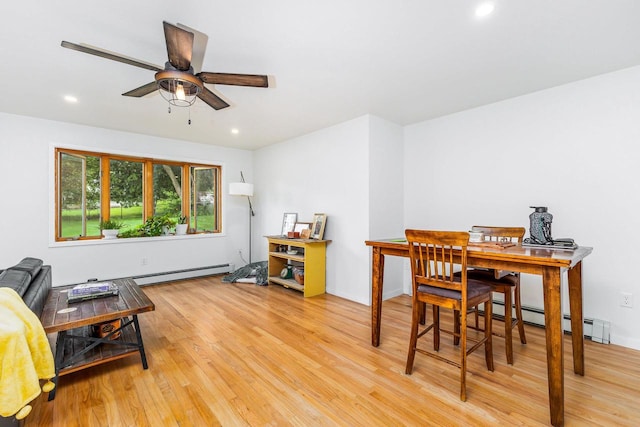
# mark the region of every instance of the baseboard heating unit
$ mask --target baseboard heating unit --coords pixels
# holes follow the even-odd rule
[[[585,338],[595,342],[606,344],[610,344],[610,322],[604,320],[583,318],[583,334]],[[525,324],[544,328],[544,310],[534,307],[522,306],[523,318]],[[503,318],[504,312],[504,303],[501,301],[493,301],[493,310],[497,317]],[[566,314],[563,317],[563,330],[570,335],[571,329],[570,316]]]
[[[145,285],[161,283],[186,279],[221,274],[230,273],[235,270],[234,264],[228,263],[216,265],[191,268],[172,271],[152,273],[143,275],[137,275],[132,277],[138,285],[143,286]]]

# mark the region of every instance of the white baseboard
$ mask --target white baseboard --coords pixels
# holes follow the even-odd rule
[[[146,285],[186,279],[190,278],[229,273],[234,271],[234,265],[230,263],[220,265],[199,267],[174,271],[152,273],[144,275],[140,275],[132,277],[138,285],[142,286]]]

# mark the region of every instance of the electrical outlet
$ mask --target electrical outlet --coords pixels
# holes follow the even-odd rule
[[[620,306],[625,307],[632,308],[633,306],[633,301],[632,294],[630,293],[625,292],[621,292],[621,295]]]
[[[146,266],[148,263],[148,259],[146,258],[142,258],[141,260],[141,264],[142,266]]]

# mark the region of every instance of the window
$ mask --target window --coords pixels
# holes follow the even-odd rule
[[[181,217],[187,217],[190,231],[197,233],[219,233],[221,224],[220,211],[221,166],[198,164],[88,152],[59,148],[55,150],[56,162],[56,240],[83,239],[101,239],[100,221],[110,219],[122,223],[121,233],[137,229],[151,217],[166,216],[176,222]]]
[[[167,215],[172,219],[177,221],[180,214],[184,211],[182,199],[182,166],[161,163],[153,164],[153,211],[154,215]]]
[[[115,220],[123,224],[121,231],[125,231],[133,229],[140,225],[144,222],[143,201],[143,187],[144,185],[143,176],[144,163],[140,161],[135,161],[120,159],[109,159],[109,206],[109,211],[107,219]]]
[[[192,166],[190,170],[191,188],[190,221],[196,231],[210,231],[217,228],[216,217],[217,206],[216,199],[216,193],[212,190],[218,187],[218,176],[216,168],[210,167]]]
[[[100,159],[96,156],[66,152],[61,152],[58,157],[60,170],[58,174],[57,189],[57,197],[59,208],[57,214],[57,236],[63,238],[71,238],[81,236],[100,236],[100,204],[101,200],[100,171]]]

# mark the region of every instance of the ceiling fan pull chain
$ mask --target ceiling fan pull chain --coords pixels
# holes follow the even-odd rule
[[[190,105],[188,108],[188,124],[191,125],[190,110]]]
[[[171,106],[169,106],[168,108],[168,112],[170,115],[171,111]]]

